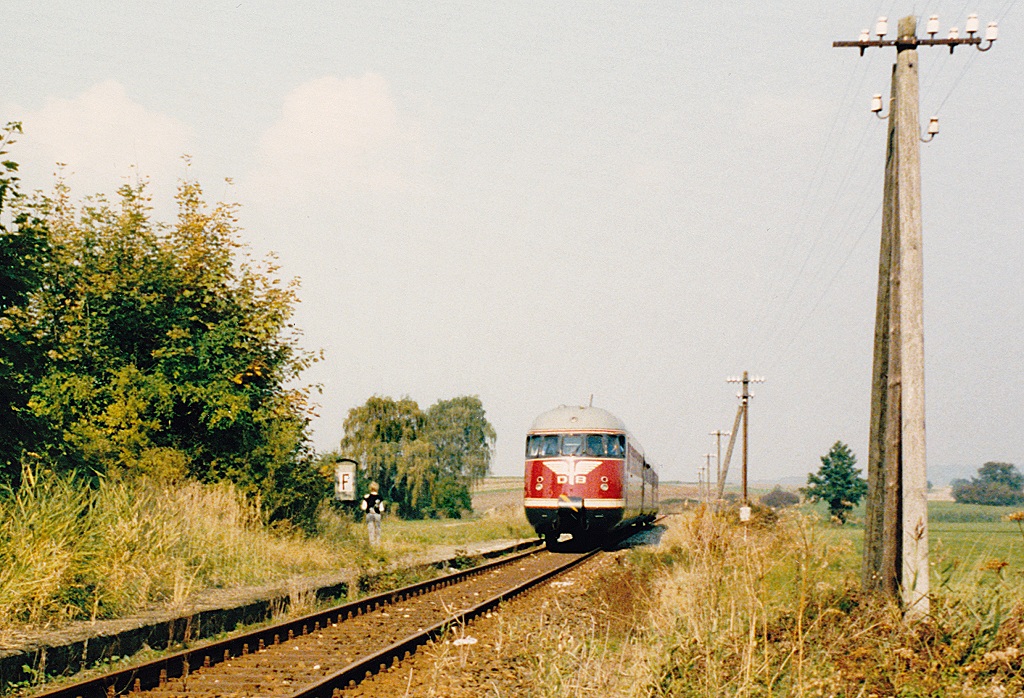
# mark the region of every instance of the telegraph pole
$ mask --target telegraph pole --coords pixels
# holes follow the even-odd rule
[[[705,488],[702,492],[702,497],[706,505],[710,497],[710,460],[715,455],[707,452],[704,456],[706,460],[705,473],[706,473]],[[717,462],[716,464],[716,470],[717,468]]]
[[[763,377],[750,378],[748,372],[744,371],[741,378],[733,377],[726,379],[731,383],[739,383],[743,386],[741,392],[738,396],[741,400],[740,409],[737,415],[737,421],[742,417],[743,440],[742,455],[742,506],[746,507],[749,503],[748,496],[748,422],[749,402],[753,395],[749,390],[749,383],[759,383],[765,381]],[[729,456],[731,456],[731,440]]]
[[[717,446],[716,467],[717,476],[716,481],[716,485],[718,492],[718,499],[722,499],[722,490],[724,486],[724,478],[721,454],[721,440],[723,436],[730,436],[731,432],[724,432],[717,430],[708,434],[716,437]]]
[[[738,432],[739,425],[743,415],[744,406],[741,404],[737,409],[732,431],[727,433],[731,436],[728,445],[724,462],[720,462],[719,470],[720,474],[718,485],[717,499],[721,500],[724,496],[724,489],[727,478],[729,466]]]
[[[939,132],[937,117],[929,122],[927,139],[920,137],[917,46],[947,46],[952,54],[957,45],[973,45],[986,52],[997,38],[997,24],[988,23],[983,47],[976,13],[968,16],[965,39],[953,28],[946,39],[934,39],[939,27],[937,15],[930,16],[926,31],[928,39],[917,38],[915,16],[900,19],[896,40],[885,40],[888,30],[887,17],[878,18],[874,41],[865,29],[857,42],[835,41],[833,47],[857,47],[862,55],[867,47],[896,47],[897,57],[892,76],[876,313],[869,451],[867,514],[862,575],[864,588],[900,596],[909,617],[927,615],[929,608],[927,485],[925,434],[923,308],[923,272],[920,179],[920,141],[927,142]],[[875,95],[871,110],[881,117],[881,95]]]

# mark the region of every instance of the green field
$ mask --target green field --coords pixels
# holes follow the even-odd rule
[[[975,578],[986,564],[996,561],[1007,562],[1006,572],[1014,576],[1024,575],[1024,535],[1017,523],[1005,520],[1007,516],[1022,508],[962,504],[933,500],[929,505],[929,550],[934,572],[933,583],[966,581]],[[862,504],[853,511],[850,524],[836,530],[837,535],[850,539],[859,555],[862,547],[864,509]],[[806,507],[804,511],[812,511],[823,519],[827,518],[827,507],[821,503]]]
[[[1005,521],[1007,515],[1020,510],[1016,507],[1001,507],[957,504],[950,502],[931,502],[929,508],[930,554],[936,576],[933,582],[972,580],[985,573],[992,573],[992,563],[1006,563],[1006,573],[1019,579],[1024,569],[1024,535],[1016,522]]]

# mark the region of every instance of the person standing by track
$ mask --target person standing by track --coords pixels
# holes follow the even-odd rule
[[[379,546],[381,539],[381,517],[385,507],[385,503],[379,495],[379,485],[375,482],[370,482],[369,491],[363,498],[359,506],[366,514],[369,542],[371,546]]]

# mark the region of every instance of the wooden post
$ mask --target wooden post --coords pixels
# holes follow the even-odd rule
[[[730,435],[729,433],[723,432],[719,429],[709,434],[716,437],[717,445],[716,471],[717,475],[716,480],[716,490],[718,499],[722,499],[722,492],[724,485],[721,445],[721,440],[722,436]]]
[[[892,273],[893,239],[895,232],[895,156],[894,139],[895,117],[890,105],[882,217],[882,228],[880,245],[875,329],[868,460],[868,490],[866,500],[865,533],[862,567],[862,587],[868,591],[882,591],[884,587],[882,574],[884,517],[885,507],[885,439],[887,418],[889,356],[892,346],[890,342],[890,312]],[[895,66],[892,81],[893,88],[890,94],[895,94]]]
[[[734,446],[738,436],[738,429],[744,408],[742,403],[738,406],[731,433],[724,462],[720,468],[720,476],[718,486],[717,499],[721,500],[724,496],[724,489],[727,478],[729,465],[730,464]]]
[[[916,37],[916,17],[908,16],[899,20],[896,40],[886,39],[887,25],[881,17],[873,40],[866,31],[857,41],[833,41],[833,47],[857,48],[862,57],[869,47],[896,47],[897,60],[893,73],[879,267],[879,286],[877,295],[868,466],[868,493],[862,578],[865,589],[900,594],[909,619],[929,613],[929,582],[924,373],[922,228],[921,217],[918,46],[941,46],[953,51],[956,46],[969,45],[988,52],[997,38],[996,22],[989,23],[984,39],[971,29],[966,37],[937,39],[931,31],[926,39]]]
[[[910,39],[906,45],[897,44],[897,120],[896,135],[898,150],[897,202],[899,221],[900,276],[899,298],[901,373],[901,405],[902,553],[903,560],[901,580],[905,608],[910,616],[927,615],[929,608],[929,582],[927,504],[927,477],[925,443],[923,302],[923,272],[920,173],[920,143],[918,97],[918,55],[916,49],[916,17],[909,16],[900,19],[898,41]]]
[[[742,425],[743,429],[742,470],[742,505],[747,507],[748,503],[748,423],[749,401],[749,379],[748,372],[744,371],[742,379],[742,383],[743,389],[742,393],[743,421]]]
[[[750,378],[748,371],[744,371],[742,377],[728,378],[726,382],[742,384],[742,389],[740,394],[741,402],[734,426],[726,458],[726,469],[731,456],[733,444],[736,437],[736,429],[741,418],[743,423],[742,481],[742,506],[748,506],[748,440],[748,423],[749,401],[753,396],[749,391],[749,384],[763,382],[765,378],[761,377]],[[722,485],[724,483],[724,475]]]
[[[879,577],[881,588],[891,599],[899,598],[900,590],[902,525],[901,493],[901,391],[900,272],[899,179],[900,156],[898,136],[898,65],[893,65],[891,86],[892,102],[890,109],[886,179],[890,186],[888,201],[888,228],[883,231],[889,241],[888,315],[886,369],[886,390],[884,402],[884,419],[881,426],[883,507]]]

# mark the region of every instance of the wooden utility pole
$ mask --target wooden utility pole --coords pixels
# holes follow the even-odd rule
[[[749,390],[749,383],[759,383],[764,381],[764,377],[750,378],[748,372],[744,371],[741,378],[729,378],[726,382],[735,383],[741,383],[742,389],[739,395],[741,401],[740,408],[737,414],[737,423],[742,416],[743,439],[742,466],[742,505],[746,507],[749,503],[748,494],[748,424],[749,402],[752,395]],[[727,458],[731,455],[733,437],[730,441],[730,446]],[[735,435],[735,424],[733,431]]]
[[[875,33],[878,39],[872,41],[866,29],[857,42],[833,42],[836,47],[858,47],[862,56],[867,47],[895,46],[898,54],[892,77],[877,296],[868,467],[868,492],[862,577],[864,588],[900,597],[909,617],[923,616],[929,612],[929,577],[924,382],[923,292],[920,160],[919,90],[917,45],[949,47],[951,54],[957,45],[968,44],[986,51],[998,37],[995,23],[988,24],[983,48],[976,14],[968,17],[965,39],[954,28],[947,39],[935,39],[939,18],[931,16],[927,29],[928,39],[917,38],[915,16],[901,18],[896,40],[884,40],[888,30],[886,18],[880,18]],[[928,126],[929,141],[939,130],[936,117]],[[880,95],[876,95],[872,111],[882,111]]]
[[[918,55],[916,49],[916,17],[908,16],[898,22],[898,41],[903,38],[906,43],[897,45],[895,110],[896,114],[896,205],[898,213],[899,283],[900,420],[902,429],[900,468],[902,515],[902,570],[901,579],[904,607],[914,615],[923,615],[929,612],[929,579],[927,493],[925,438],[923,291]]]
[[[718,499],[722,499],[722,491],[724,487],[724,480],[721,449],[721,442],[722,436],[731,436],[730,432],[724,432],[717,430],[708,434],[716,437],[717,446],[716,467],[716,486],[718,493]]]
[[[862,565],[862,583],[865,589],[884,592],[895,598],[898,593],[898,575],[893,554],[898,553],[898,542],[890,537],[899,527],[893,528],[899,509],[898,501],[886,505],[886,492],[898,493],[899,488],[886,488],[885,474],[898,472],[898,457],[887,469],[882,459],[886,453],[899,453],[886,449],[887,437],[894,433],[888,410],[891,394],[898,389],[898,367],[890,374],[897,379],[893,385],[889,385],[891,332],[894,328],[889,319],[898,315],[898,294],[890,290],[898,285],[898,260],[893,260],[893,250],[899,247],[893,242],[898,230],[895,224],[895,150],[890,147],[887,154],[883,195],[882,226],[876,304],[870,432],[868,456],[868,491],[866,503],[864,550]],[[890,103],[887,143],[893,144],[896,120]],[[899,422],[899,400],[895,404],[895,423]],[[894,65],[891,94],[896,94]],[[883,544],[883,538],[891,541]]]
[[[720,475],[718,483],[718,488],[717,499],[721,500],[724,496],[724,489],[727,478],[729,466],[733,450],[738,433],[738,428],[743,414],[744,408],[742,403],[737,409],[732,430],[730,433],[730,438],[724,462],[722,462],[719,468]]]
[[[706,460],[705,470],[706,476],[704,488],[701,491],[703,503],[707,504],[710,497],[710,490],[711,486],[710,475],[710,460],[715,455],[707,452],[704,456]],[[717,462],[716,464],[716,470],[717,468]]]

